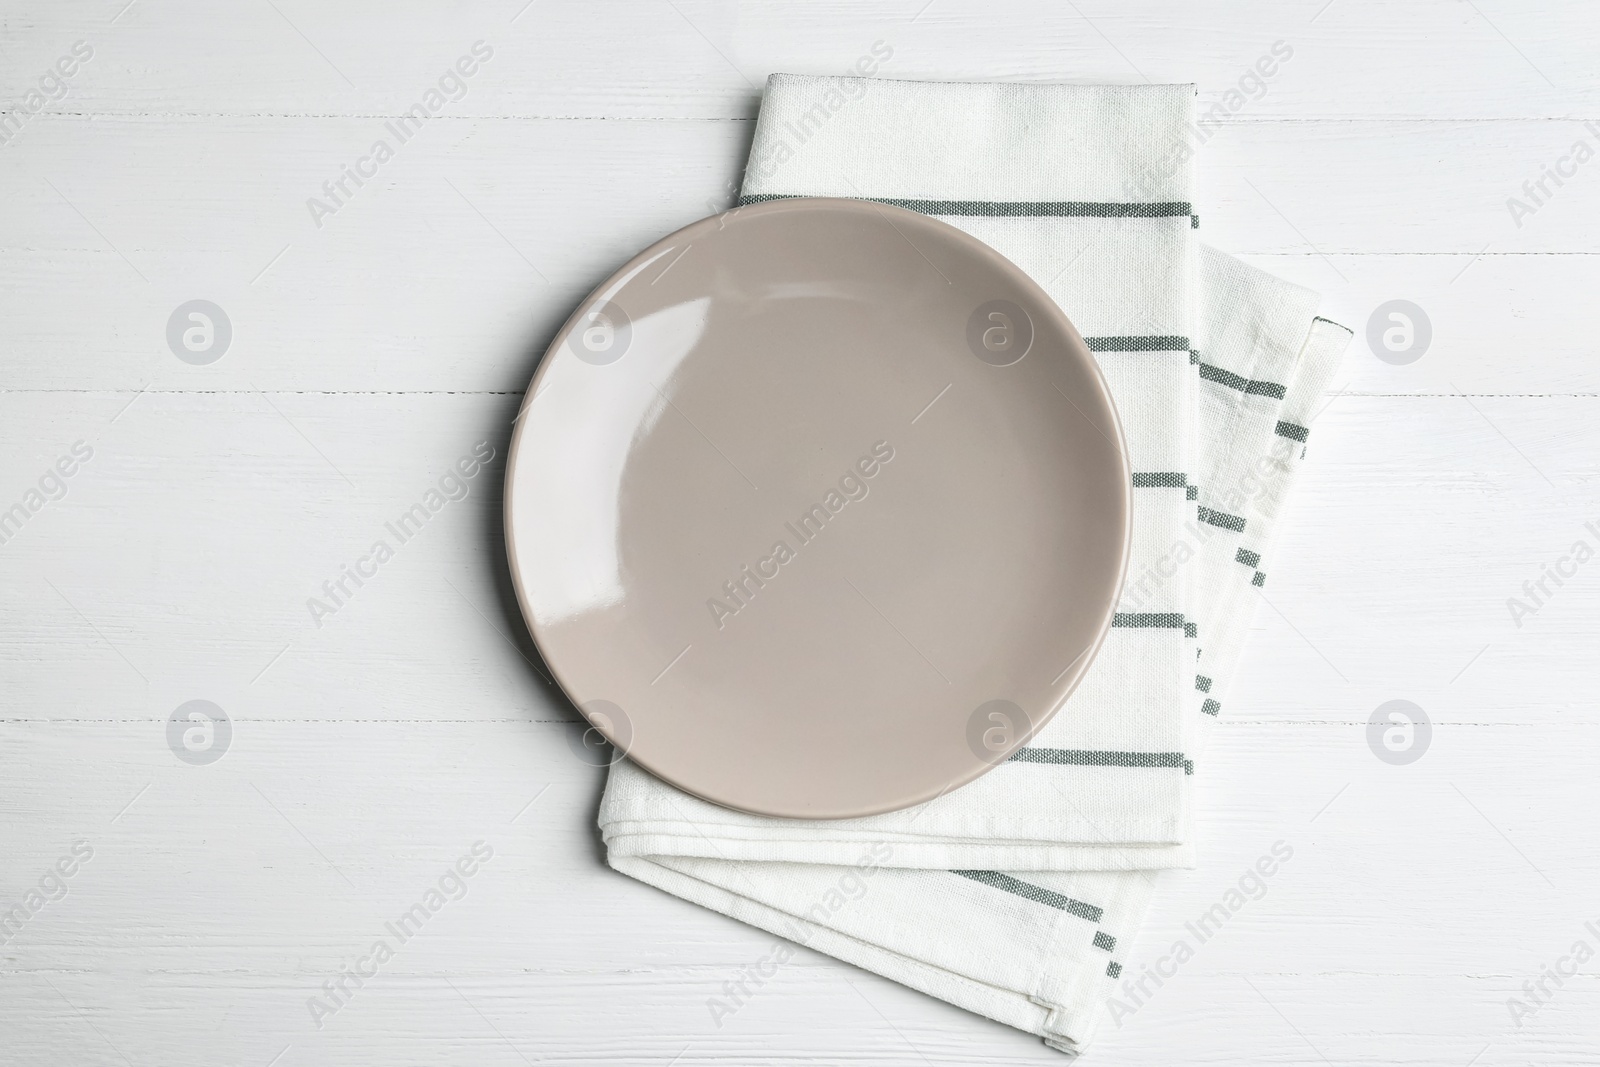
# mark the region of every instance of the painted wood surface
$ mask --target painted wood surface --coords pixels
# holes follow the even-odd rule
[[[806,950],[720,1028],[705,1003],[772,939],[609,872],[592,823],[602,775],[574,754],[575,719],[535,666],[504,575],[499,480],[511,421],[540,350],[579,297],[640,246],[729,203],[766,73],[841,71],[878,40],[893,47],[887,77],[1193,81],[1220,118],[1198,157],[1203,238],[1324,293],[1324,313],[1357,329],[1274,559],[1264,605],[1202,780],[1201,869],[1168,873],[1128,968],[1158,967],[1175,939],[1278,839],[1296,850],[1268,890],[1093,1046],[1096,1064],[1593,1064],[1600,1055],[1600,960],[1533,1000],[1522,988],[1583,941],[1599,951],[1600,562],[1571,563],[1577,541],[1600,549],[1600,379],[1591,309],[1600,275],[1600,165],[1575,147],[1600,148],[1600,15],[1589,5],[1490,2],[971,3],[964,0],[743,4],[697,0],[320,5],[294,0],[218,6],[191,0],[11,0],[0,8],[0,101],[18,102],[82,40],[92,52],[0,148],[0,511],[37,490],[49,498],[0,547],[0,904],[52,896],[0,949],[0,1059],[21,1065],[1060,1063],[1035,1040]],[[319,1030],[305,1003],[479,842],[492,853],[451,901]],[[480,441],[496,459],[332,615],[313,620],[306,604]],[[315,221],[306,205],[480,39],[492,50],[454,100],[334,213]],[[1435,724],[1431,748],[1416,764],[1387,766],[1367,748],[1367,717],[1389,699],[1415,701]],[[167,748],[166,718],[194,698],[216,702],[234,726],[226,758],[192,767]],[[190,366],[167,348],[167,318],[192,298],[225,308],[234,337],[220,362]],[[1423,308],[1433,341],[1413,364],[1380,361],[1366,343],[1368,318],[1395,298]],[[1249,71],[1280,40],[1294,55],[1257,86]],[[1534,601],[1524,587],[1558,565],[1569,574]]]

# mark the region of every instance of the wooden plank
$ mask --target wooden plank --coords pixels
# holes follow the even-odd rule
[[[670,5],[608,1],[568,5],[518,0],[458,8],[343,6],[331,9],[300,0],[230,9],[225,18],[200,0],[135,6],[113,21],[120,5],[76,0],[51,5],[15,28],[22,47],[3,87],[25,86],[81,37],[97,49],[63,103],[91,114],[389,114],[408,108],[477,39],[496,50],[451,112],[470,115],[592,117],[742,117],[750,115],[769,72],[842,73],[880,39],[895,50],[881,74],[903,78],[1197,82],[1209,104],[1244,83],[1235,117],[1544,118],[1594,112],[1600,23],[1580,4],[1524,12],[1504,2],[1465,6],[1437,2],[1383,3],[1378,0],[1318,0],[1266,8],[1244,0],[1195,7],[1173,0],[1126,5],[1102,2],[1065,6],[1038,0],[995,7],[909,0],[870,4],[740,5],[687,0]],[[1246,77],[1280,39],[1294,52],[1260,90]]]
[[[1593,1064],[1600,1038],[1593,962],[1519,1021],[1506,1005],[1581,938],[1599,950],[1591,753],[1600,727],[1596,580],[1587,560],[1557,585],[1544,576],[1582,542],[1600,548],[1594,406],[1600,394],[1588,312],[1600,269],[1594,164],[1528,192],[1600,119],[1600,21],[1587,6],[1337,0],[972,5],[955,0],[743,5],[713,1],[344,5],[58,0],[0,17],[0,102],[17,102],[80,39],[95,53],[0,145],[0,511],[19,501],[81,440],[95,452],[0,550],[0,905],[19,899],[80,839],[95,853],[0,952],[6,1062],[37,1064],[1061,1063],[1035,1039],[805,950],[720,1028],[706,1003],[772,946],[771,937],[609,872],[593,826],[602,773],[577,757],[571,708],[539,675],[504,574],[498,464],[481,475],[318,626],[307,605],[478,441],[503,453],[522,390],[548,338],[587,290],[643,245],[726,204],[739,176],[767,72],[838,73],[883,40],[883,77],[1193,82],[1216,118],[1197,154],[1203,239],[1324,294],[1323,313],[1357,329],[1276,550],[1246,653],[1201,767],[1200,869],[1163,873],[1151,924],[1126,950],[1129,982],[1155,967],[1275,840],[1295,857],[1175,974],[1101,1032],[1095,1063]],[[306,1000],[479,839],[496,855],[372,983],[318,1030]],[[481,38],[495,53],[395,156],[317,225],[308,204]],[[1367,719],[1389,699],[1414,700],[1433,720],[1432,747],[1415,765],[1388,766],[1368,749]],[[222,761],[191,767],[168,749],[166,717],[193,698],[223,706],[236,732]],[[224,359],[190,366],[167,348],[167,317],[195,297],[221,304],[235,332]],[[1433,341],[1414,364],[1385,363],[1365,342],[1369,318],[1397,298],[1424,309]],[[1257,87],[1248,72],[1280,40],[1293,52]]]
[[[10,354],[6,388],[237,388],[345,390],[521,390],[547,340],[583,294],[640,247],[727,203],[749,136],[748,123],[460,120],[405,145],[388,166],[316,227],[305,203],[385,127],[380,119],[39,120],[13,158],[11,212],[0,225],[0,281],[9,297],[0,330]],[[1503,204],[1571,134],[1564,123],[1399,124],[1268,124],[1224,131],[1203,149],[1204,238],[1324,293],[1324,313],[1359,330],[1349,388],[1381,392],[1594,392],[1597,374],[1583,344],[1585,297],[1600,267],[1584,249],[1600,244],[1585,171],[1518,229]],[[220,362],[197,368],[175,359],[164,334],[174,308],[199,296],[221,305],[232,323],[234,341]],[[1415,365],[1395,367],[1364,354],[1366,322],[1392,298],[1421,305],[1432,324],[1432,349]],[[117,159],[118,183],[96,186],[93,160]],[[1507,355],[1532,349],[1548,352],[1536,362]]]
[[[0,551],[0,569],[16,608],[0,626],[0,653],[8,662],[8,688],[21,705],[89,719],[126,717],[133,697],[155,719],[197,695],[268,718],[305,712],[410,719],[551,716],[551,694],[536,672],[504,569],[498,462],[403,545],[392,525],[481,441],[503,458],[517,396],[473,394],[150,393],[134,401],[110,394],[6,394],[0,414],[8,442],[0,500],[9,507],[80,438],[96,453],[69,482],[66,498],[46,504]],[[1383,699],[1448,700],[1451,718],[1472,722],[1541,721],[1596,721],[1594,707],[1573,694],[1594,689],[1593,645],[1600,589],[1586,567],[1535,605],[1524,589],[1582,539],[1599,546],[1600,501],[1589,470],[1595,446],[1594,397],[1343,397],[1330,404],[1312,433],[1310,461],[1279,550],[1264,562],[1269,578],[1241,684],[1265,685],[1275,700],[1314,716],[1356,700],[1360,721]],[[382,539],[395,555],[358,589],[347,581],[340,605],[324,591]],[[1537,610],[1516,620],[1506,602],[1513,596]],[[1496,548],[1486,553],[1483,532],[1493,529]]]
[[[590,827],[600,772],[575,760],[556,726],[516,722],[241,721],[235,747],[209,768],[178,764],[149,722],[10,723],[0,727],[6,748],[34,771],[12,808],[31,828],[8,862],[15,893],[82,839],[94,854],[8,946],[4,985],[20,1045],[89,1063],[108,1053],[61,1001],[72,1000],[134,1063],[162,1058],[214,1035],[220,1055],[264,1062],[288,1044],[299,1062],[342,1062],[361,1051],[453,1062],[497,1055],[479,1011],[530,1057],[662,1063],[685,1047],[711,1062],[792,1062],[849,1045],[861,1058],[1044,1062],[1044,1051],[996,1027],[806,951],[719,1028],[705,1005],[742,968],[770,951],[772,938],[603,870]],[[1189,1063],[1310,1056],[1278,1011],[1336,1062],[1393,1063],[1399,1047],[1419,1063],[1469,1057],[1487,1044],[1544,1062],[1579,1064],[1599,988],[1590,974],[1567,985],[1521,1029],[1507,1014],[1504,1000],[1590,932],[1597,829],[1547,817],[1549,807],[1584,796],[1590,772],[1581,760],[1548,760],[1549,752],[1592,748],[1595,724],[1528,729],[1518,723],[1441,732],[1435,750],[1406,769],[1376,761],[1354,729],[1336,722],[1225,729],[1215,749],[1201,871],[1165,873],[1154,920],[1129,953],[1130,978],[1166,959],[1180,938],[1195,950],[1170,982],[1119,996],[1132,1013],[1109,1027],[1104,1054],[1115,1062],[1182,1045]],[[480,840],[493,851],[461,891],[319,1030],[305,1003]],[[1277,840],[1293,848],[1292,857],[1205,942],[1191,928]]]

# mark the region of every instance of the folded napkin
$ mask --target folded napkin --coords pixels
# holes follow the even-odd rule
[[[1068,704],[1014,757],[971,784],[912,810],[842,821],[779,820],[736,813],[683,794],[622,759],[612,767],[599,817],[610,865],[629,876],[1042,1037],[1054,1047],[1075,1052],[1089,1039],[1147,906],[1155,868],[1191,866],[1192,783],[1253,611],[1273,528],[1304,452],[1309,426],[1350,331],[1314,317],[1316,295],[1198,245],[1191,187],[1192,87],[929,83],[776,75],[768,81],[740,203],[800,195],[869,199],[934,215],[984,240],[1030,273],[1063,308],[1096,354],[1122,418],[1133,476],[1133,537],[1128,576],[1110,634]],[[760,983],[751,976],[707,1004],[719,1026]]]

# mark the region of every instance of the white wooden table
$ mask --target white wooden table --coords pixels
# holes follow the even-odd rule
[[[1473,0],[1245,2],[884,0],[801,4],[679,0],[315,4],[309,0],[5,0],[0,21],[0,98],[15,104],[0,151],[0,510],[23,505],[0,546],[0,910],[25,905],[0,947],[0,1061],[22,1065],[1060,1063],[1038,1041],[808,951],[719,1029],[705,1006],[772,938],[609,872],[592,823],[602,774],[573,755],[573,715],[534,672],[503,568],[498,462],[319,620],[306,607],[479,441],[503,455],[520,394],[545,343],[579,296],[642,245],[729,202],[767,72],[841,72],[880,40],[893,49],[885,77],[1193,81],[1226,115],[1198,157],[1205,239],[1326,294],[1324,312],[1358,331],[1324,415],[1204,788],[1201,869],[1170,873],[1129,969],[1151,963],[1278,838],[1296,858],[1132,1018],[1106,1028],[1090,1055],[1097,1064],[1593,1064],[1600,1055],[1600,959],[1533,999],[1522,988],[1581,942],[1600,950],[1598,563],[1578,563],[1520,620],[1507,605],[1580,542],[1600,548],[1600,375],[1593,310],[1600,278],[1600,162],[1569,155],[1599,143],[1600,15],[1592,5]],[[319,1029],[306,1004],[481,840],[493,858]],[[1392,767],[1368,749],[1367,718],[1388,699],[1415,701],[1435,724],[1423,758]],[[1364,341],[1373,310],[1401,298],[1424,309],[1433,339],[1414,363],[1380,361]],[[393,158],[373,162],[367,149],[481,40],[491,53]],[[214,702],[232,725],[224,759],[192,765],[169,747],[168,716],[191,699]],[[168,343],[168,318],[192,299],[221,307],[232,336],[215,362],[185,362]],[[1260,88],[1246,74],[1280,40],[1293,54]],[[1560,164],[1563,182],[1523,188]]]

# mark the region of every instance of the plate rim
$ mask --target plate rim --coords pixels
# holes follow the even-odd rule
[[[1132,547],[1132,475],[1126,435],[1115,398],[1096,357],[1064,310],[1029,273],[984,241],[937,217],[861,198],[801,196],[796,195],[737,206],[697,220],[668,233],[634,255],[583,296],[553,335],[540,358],[515,417],[502,486],[502,528],[511,582],[525,627],[561,696],[581,715],[581,723],[599,732],[615,750],[607,768],[626,757],[669,786],[724,809],[761,817],[830,822],[887,814],[924,805],[976,781],[1005,762],[1056,717],[1087,675],[1108,636],[1125,585]],[[1016,277],[1078,348],[1092,378],[1104,397],[1112,425],[1110,440],[1121,472],[1119,521],[1121,526],[1114,589],[1092,641],[1073,664],[1078,668],[1052,706],[1029,719],[1029,728],[1002,756],[922,797],[834,815],[802,814],[749,807],[708,795],[652,767],[649,762],[634,755],[626,742],[619,744],[608,729],[593,720],[574,694],[559,665],[549,655],[530,607],[517,558],[513,520],[513,489],[526,426],[523,419],[559,352],[586,311],[645,264],[662,255],[687,234],[744,216],[818,210],[874,211],[949,230],[957,241]]]

